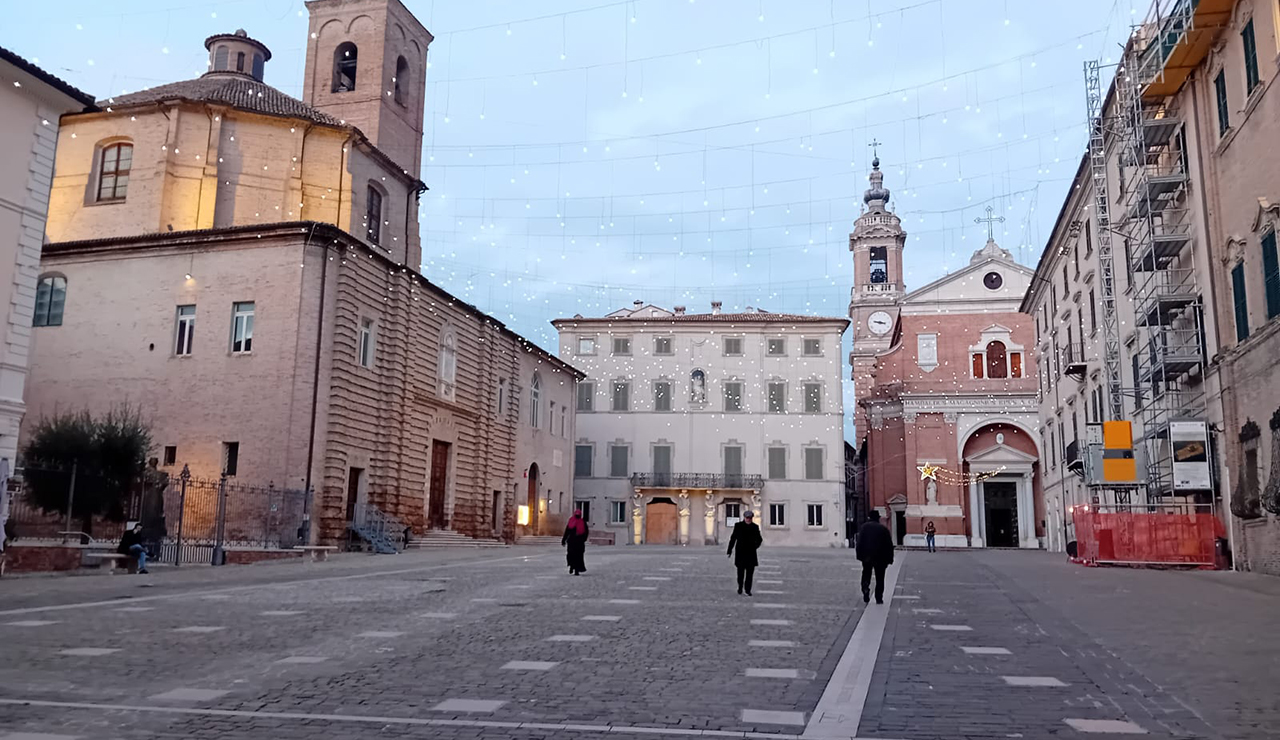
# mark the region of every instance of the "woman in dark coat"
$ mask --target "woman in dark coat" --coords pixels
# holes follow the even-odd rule
[[[744,513],[744,520],[735,524],[728,547],[728,554],[732,556],[736,545],[737,549],[737,554],[734,561],[737,569],[738,594],[744,594],[744,584],[746,595],[751,596],[752,581],[754,570],[758,566],[757,551],[763,542],[759,527],[753,521],[753,513],[749,510]]]
[[[568,523],[562,539],[562,546],[567,545],[567,564],[572,575],[579,575],[585,571],[584,553],[589,533],[587,523],[583,520],[581,510],[575,510]]]

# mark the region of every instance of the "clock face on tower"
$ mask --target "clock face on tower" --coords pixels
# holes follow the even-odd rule
[[[883,335],[887,333],[891,330],[893,321],[891,315],[884,311],[876,311],[868,316],[868,328],[874,335]]]

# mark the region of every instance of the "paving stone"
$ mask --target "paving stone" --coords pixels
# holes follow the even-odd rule
[[[960,648],[965,654],[980,655],[1011,655],[1011,651],[1006,648],[1000,647],[965,646]]]
[[[1064,687],[1068,685],[1059,679],[1053,677],[1035,676],[1000,676],[1005,683],[1011,686],[1022,687]]]
[[[748,668],[744,670],[744,675],[749,678],[793,679],[808,679],[813,677],[812,672],[795,669],[759,668]]]
[[[5,623],[5,626],[20,627],[37,627],[48,626],[60,623],[58,620],[19,620]]]
[[[74,735],[53,734],[45,733],[19,732],[6,733],[0,732],[0,740],[80,740],[80,736]]]
[[[263,616],[281,617],[290,616],[295,616],[304,614],[305,612],[300,611],[280,610],[274,610],[272,611],[263,611],[259,613]]]
[[[972,631],[972,627],[965,625],[935,624],[931,624],[930,628],[937,631],[952,632],[963,632]]]
[[[754,647],[777,647],[788,648],[795,647],[796,643],[794,641],[786,640],[749,640],[748,645]]]
[[[1128,734],[1147,734],[1147,731],[1132,721],[1120,720],[1084,719],[1068,718],[1063,720],[1076,731],[1087,733]]]
[[[622,616],[610,615],[586,615],[581,618],[582,621],[611,622],[616,622],[621,620]]]
[[[113,654],[121,651],[117,648],[105,648],[84,647],[80,648],[72,648],[59,651],[61,655],[84,657],[98,657]]]
[[[793,726],[805,726],[805,712],[760,710],[752,709],[744,709],[741,713],[741,719],[744,723]]]
[[[631,605],[643,603],[639,600],[633,599],[609,599],[608,603],[612,604],[627,605]]]
[[[356,637],[373,638],[394,638],[403,636],[406,633],[397,631],[367,631],[356,634]]]
[[[221,631],[227,628],[223,626],[191,626],[172,629],[173,632],[184,633],[207,634]]]
[[[789,626],[794,624],[793,620],[783,619],[751,619],[749,624],[764,626]]]
[[[152,700],[168,701],[199,702],[210,701],[226,695],[230,692],[223,690],[200,689],[194,688],[176,688],[163,693],[152,696]]]
[[[425,612],[418,615],[419,617],[433,619],[440,619],[447,620],[457,618],[457,613],[453,612]]]
[[[501,666],[501,670],[540,671],[544,671],[549,670],[559,664],[558,662],[532,661],[511,661]]]
[[[546,638],[547,641],[556,642],[587,642],[597,639],[597,636],[593,635],[578,635],[565,634],[561,635],[556,635]]]
[[[496,711],[506,703],[505,701],[495,700],[455,699],[448,699],[432,707],[433,711],[446,712],[477,713],[491,713]]]
[[[290,656],[276,661],[277,663],[288,664],[316,664],[324,662],[329,659],[324,657],[314,656]]]

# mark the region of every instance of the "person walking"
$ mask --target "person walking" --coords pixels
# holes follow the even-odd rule
[[[582,510],[575,510],[566,527],[562,540],[562,546],[567,546],[567,562],[570,574],[579,575],[586,571],[584,558],[585,548],[588,539],[589,531],[588,525],[582,517]]]
[[[137,559],[139,574],[147,574],[147,556],[145,548],[142,543],[142,526],[140,521],[124,533],[116,551],[120,554],[132,556]]]
[[[880,514],[878,510],[871,510],[868,521],[860,527],[857,535],[856,556],[862,564],[861,587],[864,603],[870,602],[870,584],[873,573],[875,577],[875,595],[877,604],[883,604],[884,582],[886,568],[893,563],[894,547],[891,534],[887,528],[879,522]]]
[[[936,532],[936,528],[934,523],[931,519],[927,524],[925,529],[928,552],[936,552],[935,542]]]
[[[753,513],[749,510],[744,513],[744,520],[735,524],[728,546],[728,555],[733,556],[737,572],[738,594],[743,594],[745,589],[746,595],[751,596],[753,573],[758,564],[757,552],[763,541],[759,527],[753,521]],[[734,556],[735,545],[738,553]]]

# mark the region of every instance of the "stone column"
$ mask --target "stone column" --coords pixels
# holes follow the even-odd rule
[[[984,520],[979,489],[981,483],[970,480],[970,499],[969,514],[970,542],[972,547],[983,547],[984,539],[983,524]]]
[[[1032,473],[1028,471],[1022,475],[1019,485],[1017,503],[1017,512],[1019,523],[1019,547],[1031,548],[1036,541],[1035,536],[1035,519],[1034,498],[1032,494]]]

